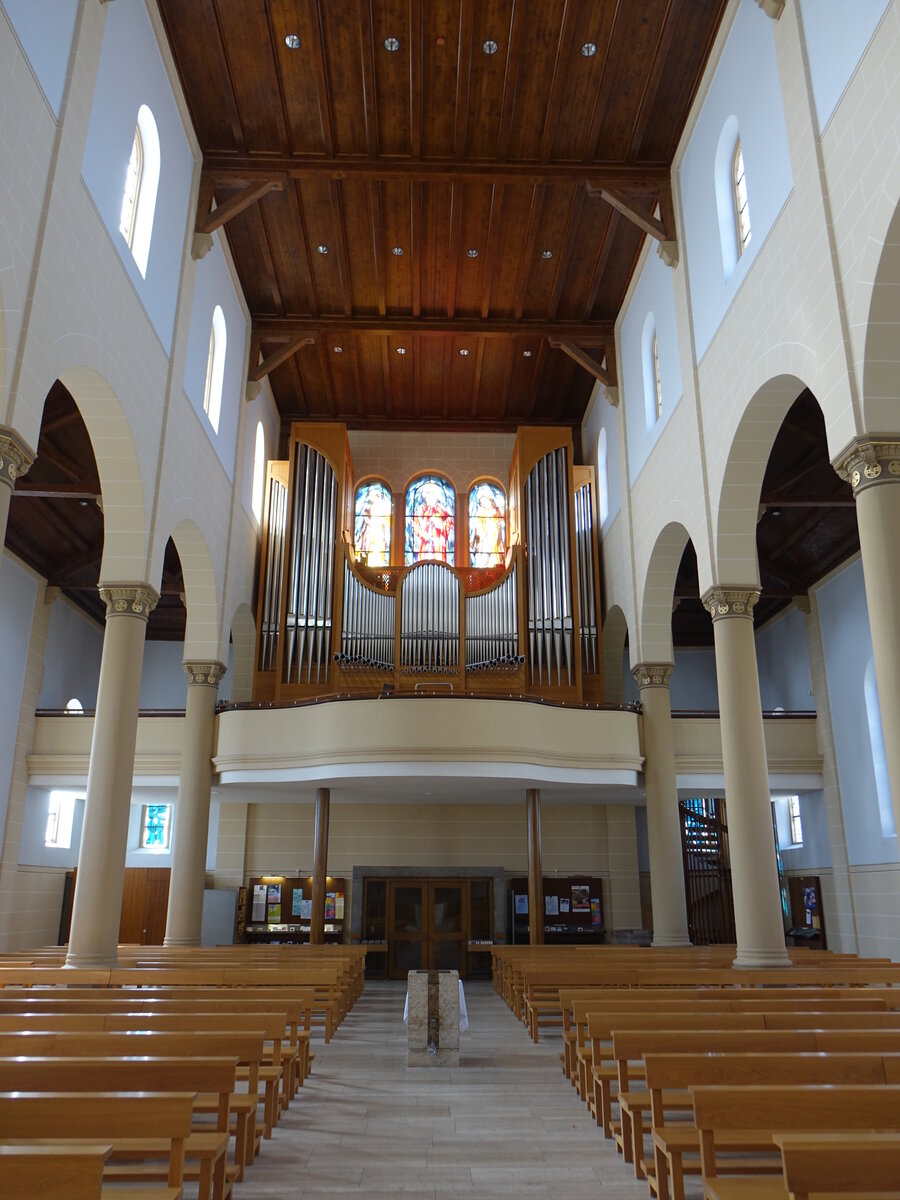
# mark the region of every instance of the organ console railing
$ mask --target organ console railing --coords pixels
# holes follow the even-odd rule
[[[269,463],[260,570],[254,699],[281,701],[328,693],[378,690],[386,685],[409,692],[430,682],[476,693],[514,692],[575,699],[602,700],[601,644],[597,634],[600,603],[593,469],[573,466],[570,430],[520,428],[511,467],[508,510],[509,545],[505,563],[482,570],[435,561],[375,568],[357,562],[350,540],[354,497],[352,462],[343,425],[294,425],[288,462]]]

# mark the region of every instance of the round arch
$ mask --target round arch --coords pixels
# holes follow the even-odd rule
[[[897,303],[897,289],[900,284],[900,204],[896,204],[881,247],[871,287],[866,324],[862,389],[863,421],[865,430],[874,433],[896,433],[898,429],[896,349],[900,326]]]
[[[219,605],[213,564],[205,537],[195,522],[185,517],[170,532],[181,562],[185,591],[186,623],[184,649],[184,661],[216,661],[219,657]]]
[[[252,698],[256,633],[253,614],[248,603],[240,603],[231,617],[230,629],[233,654],[232,676],[230,691],[231,701],[236,703],[249,702]]]
[[[630,638],[626,615],[619,605],[612,605],[608,610],[602,626],[602,644],[604,679],[604,697],[607,703],[625,703],[624,657],[626,642]]]
[[[640,632],[639,660],[632,654],[632,660],[651,663],[674,663],[672,635],[672,616],[676,577],[686,545],[693,540],[686,526],[676,520],[667,524],[658,534],[649,558],[641,595],[639,628]]]

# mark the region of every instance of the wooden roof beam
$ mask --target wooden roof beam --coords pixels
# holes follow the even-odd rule
[[[282,342],[278,350],[274,351],[255,366],[251,366],[248,372],[248,384],[259,384],[273,370],[295,354],[299,349],[316,343],[318,339],[315,331],[309,329],[299,330],[292,334],[262,333],[254,326],[251,344],[251,361],[258,360],[262,341]],[[258,392],[258,388],[251,396],[252,388],[248,388],[248,398],[253,399]]]
[[[658,218],[619,189],[610,187],[600,186],[589,180],[586,185],[588,194],[591,198],[601,199],[623,215],[645,233],[658,242],[658,255],[666,265],[674,268],[678,262],[678,249],[673,227],[671,197],[671,192],[668,184],[660,190],[660,210],[663,215],[663,219]]]
[[[287,177],[281,174],[247,183],[239,192],[217,207],[212,207],[215,182],[207,176],[203,181],[198,197],[198,206],[192,254],[195,260],[204,257],[212,245],[211,234],[270,192],[283,190]]]
[[[254,346],[263,340],[273,342],[295,335],[312,338],[321,333],[427,334],[474,335],[489,337],[555,337],[581,345],[608,346],[614,337],[614,328],[611,322],[582,322],[467,318],[463,317],[445,318],[378,315],[352,316],[329,315],[287,317],[259,315],[253,317]]]
[[[602,348],[603,352],[600,359],[592,355],[571,341],[551,336],[547,339],[550,347],[559,349],[601,383],[606,390],[607,398],[613,407],[618,407],[618,395],[614,343],[610,342]]]

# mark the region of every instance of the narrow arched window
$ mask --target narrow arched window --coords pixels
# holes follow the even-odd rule
[[[211,324],[204,392],[203,407],[208,416],[214,430],[218,432],[223,386],[227,335],[224,314],[221,307],[217,305],[214,310]]]
[[[733,153],[732,164],[732,176],[733,198],[738,248],[738,256],[742,255],[751,239],[751,230],[745,168],[740,138],[738,137]]]
[[[468,507],[469,562],[472,567],[489,567],[503,562],[506,551],[506,498],[502,488],[490,482],[485,481],[475,484],[470,491]]]
[[[76,696],[68,700],[65,706],[65,711],[66,715],[83,715],[83,707],[82,703]]]
[[[597,458],[597,500],[599,521],[601,526],[605,523],[609,514],[609,487],[607,434],[605,428],[601,428],[598,438],[596,460]]]
[[[644,390],[646,427],[650,431],[662,416],[662,389],[658,337],[654,313],[650,312],[645,319],[642,337],[642,363]]]
[[[409,486],[406,494],[405,561],[408,565],[424,559],[437,560],[452,564],[455,544],[455,493],[449,481],[439,476],[431,475],[417,478]]]
[[[138,112],[132,148],[127,168],[121,208],[119,229],[127,244],[142,276],[146,276],[161,165],[159,136],[155,120],[151,111],[146,105],[142,105]]]
[[[355,504],[354,543],[357,560],[370,567],[385,567],[390,565],[392,526],[392,493],[382,481],[373,481],[362,485],[357,490]]]
[[[251,496],[251,509],[258,523],[261,523],[262,518],[266,463],[266,451],[265,434],[262,422],[258,422],[256,431]]]
[[[651,349],[653,364],[653,377],[656,421],[660,419],[662,415],[662,387],[661,383],[658,338],[656,331],[654,329]]]

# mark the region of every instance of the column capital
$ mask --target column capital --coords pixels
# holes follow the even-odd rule
[[[106,605],[106,619],[122,615],[138,617],[146,621],[159,599],[158,593],[146,583],[115,583],[113,584],[100,584],[98,588],[99,595]]]
[[[183,666],[187,676],[188,686],[206,686],[216,689],[227,671],[227,666],[218,661],[208,661],[204,662],[184,662]]]
[[[35,459],[36,454],[18,433],[10,427],[0,425],[0,481],[13,490],[16,479],[26,474]]]
[[[669,688],[673,667],[673,663],[641,663],[633,668],[632,673],[640,689],[654,687]]]
[[[840,477],[851,484],[855,496],[875,483],[900,482],[900,435],[868,434],[854,438],[837,456],[833,461],[834,468]]]
[[[760,590],[756,588],[746,588],[714,586],[705,592],[700,601],[709,613],[713,621],[727,617],[742,617],[752,619],[754,607],[760,596]]]

